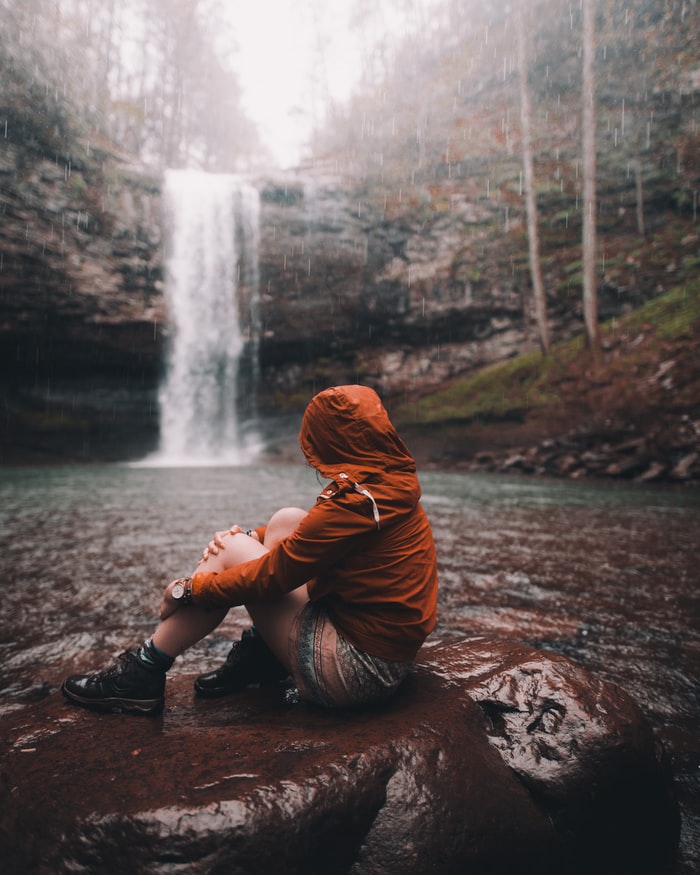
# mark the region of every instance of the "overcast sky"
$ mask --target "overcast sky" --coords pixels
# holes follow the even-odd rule
[[[399,7],[423,8],[441,0],[378,0],[366,6],[372,13],[362,17],[362,27],[351,25],[352,12],[358,0],[234,0],[229,7],[238,45],[235,63],[243,90],[246,110],[261,129],[263,140],[283,166],[293,165],[299,158],[303,142],[308,138],[326,95],[341,102],[348,97],[359,78],[366,48],[382,36],[386,29],[395,34],[406,29]]]

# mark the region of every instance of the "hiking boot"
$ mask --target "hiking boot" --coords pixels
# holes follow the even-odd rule
[[[196,679],[194,685],[195,691],[199,696],[211,698],[230,694],[252,685],[262,686],[275,684],[287,677],[288,673],[282,664],[274,655],[254,627],[243,632],[241,640],[233,644],[224,664],[217,670],[201,675]]]
[[[165,673],[160,668],[147,666],[137,655],[137,650],[130,650],[121,654],[117,664],[101,672],[87,675],[73,675],[64,680],[61,688],[65,697],[78,704],[108,711],[121,711],[138,714],[151,715],[159,713],[164,705]]]

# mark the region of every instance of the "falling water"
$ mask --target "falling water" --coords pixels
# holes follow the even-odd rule
[[[257,299],[258,192],[235,176],[209,174],[197,171],[169,171],[166,176],[164,197],[167,222],[170,228],[166,270],[166,297],[172,331],[166,380],[160,392],[161,448],[153,464],[242,464],[250,458],[256,441],[239,423],[239,372],[246,341],[250,339],[247,396],[252,391],[256,373]],[[242,288],[244,284],[251,328],[246,339],[240,321]]]

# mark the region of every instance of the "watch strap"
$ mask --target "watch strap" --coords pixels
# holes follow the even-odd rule
[[[177,580],[176,582],[182,585],[184,589],[184,593],[178,601],[185,605],[190,605],[193,603],[192,586],[192,578],[188,577],[184,577]]]

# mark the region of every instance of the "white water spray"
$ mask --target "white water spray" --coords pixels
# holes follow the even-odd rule
[[[236,465],[249,461],[257,442],[254,436],[243,434],[238,419],[239,362],[246,342],[241,329],[239,296],[242,262],[248,263],[247,278],[249,285],[257,287],[258,193],[235,176],[210,174],[196,171],[169,171],[166,175],[164,196],[166,217],[170,230],[166,269],[166,298],[172,332],[166,380],[160,393],[161,447],[151,464],[178,465]],[[251,348],[255,357],[255,300],[251,300]],[[250,368],[255,377],[256,364]]]

